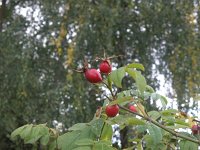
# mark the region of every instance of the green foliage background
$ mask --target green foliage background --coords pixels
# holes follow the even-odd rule
[[[145,74],[148,84],[157,88],[160,86],[155,72],[163,73],[168,81],[172,81],[172,86],[175,91],[179,109],[182,109],[184,103],[184,110],[189,110],[188,101],[190,97],[194,97],[199,93],[200,79],[200,25],[200,6],[198,0],[168,1],[161,0],[155,1],[122,0],[114,1],[81,0],[79,1],[73,0],[47,1],[49,0],[31,1],[14,1],[2,0],[0,7],[0,119],[0,149],[12,149],[12,145],[9,138],[12,131],[18,127],[28,123],[47,123],[53,127],[53,119],[63,123],[66,128],[77,122],[85,122],[91,120],[96,109],[101,103],[95,100],[100,97],[101,89],[91,85],[85,81],[83,75],[72,72],[70,68],[75,68],[79,66],[84,56],[90,60],[94,59],[97,56],[103,56],[103,50],[108,55],[124,55],[123,58],[114,59],[113,62],[119,67],[134,61],[139,61],[146,67]],[[21,8],[30,8],[26,16],[20,14]],[[93,62],[93,67],[97,67],[97,63]],[[197,109],[195,103],[192,108]]]

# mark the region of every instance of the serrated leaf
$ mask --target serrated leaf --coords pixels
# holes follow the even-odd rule
[[[49,131],[49,129],[43,124],[39,124],[41,125],[37,125],[33,127],[32,128],[31,132],[29,132],[29,135],[25,137],[24,138],[24,143],[28,143],[33,144],[37,142],[35,141],[37,141],[43,136],[47,136],[46,138],[44,137],[42,141],[44,145],[45,144],[49,143],[47,142],[49,141],[45,141],[50,139],[48,137],[50,136]]]
[[[168,102],[166,98],[167,97],[165,97],[161,95],[160,98],[161,103],[164,108],[165,108]]]
[[[142,75],[140,71],[135,70],[128,68],[126,68],[126,72],[135,80],[136,84],[137,87],[140,92],[140,93],[144,94],[143,93],[145,90],[147,85],[146,80],[143,75]]]
[[[149,93],[154,93],[155,92],[153,88],[151,86],[147,85],[146,86],[146,91],[151,92]]]
[[[94,148],[96,150],[116,150],[114,147],[113,148],[111,142],[105,141],[99,141],[95,143]]]
[[[78,131],[74,131],[67,133],[66,133],[58,137],[58,144],[60,149],[61,147],[61,150],[70,149],[76,148],[77,146],[75,144],[76,140],[82,139],[78,137],[81,135],[80,131],[76,130]],[[87,139],[87,136],[86,137]]]
[[[113,132],[112,127],[112,126],[106,123],[105,122],[105,126],[104,124],[103,130],[101,134],[101,140],[106,140],[111,141]]]
[[[117,93],[117,97],[120,98],[124,97],[131,96],[131,91],[133,90],[127,90]]]
[[[136,128],[137,132],[141,133],[145,132],[147,128],[146,125],[138,125]]]
[[[42,136],[40,140],[40,143],[43,145],[47,145],[50,139],[50,134],[48,132],[47,134]]]
[[[125,71],[124,67],[121,67],[116,70],[112,71],[110,75],[109,76],[110,79],[108,80],[111,80],[117,87],[122,88],[122,83],[121,85],[122,79],[123,79],[125,75]]]
[[[50,128],[46,127],[46,124],[32,125],[34,124],[30,124],[23,126],[15,130],[11,135],[12,137],[10,138],[15,138],[16,135],[20,136],[24,141],[25,144],[34,144],[38,141],[40,140],[40,142],[42,145],[46,145],[48,144],[50,139],[50,134],[49,129]]]
[[[185,120],[182,120],[176,119],[175,122],[176,123],[180,125],[187,126],[185,127],[190,127],[188,123],[185,122]]]
[[[25,125],[14,130],[11,134],[11,138],[12,140],[16,140],[16,138],[18,135],[19,137],[22,131],[23,130],[28,126],[30,125],[28,124],[26,125]]]
[[[196,143],[185,140],[181,140],[179,143],[180,149],[183,150],[198,150],[198,144],[196,144]]]
[[[160,95],[156,93],[152,93],[151,96],[152,100],[156,101],[157,100],[160,98]]]
[[[128,65],[127,64],[127,68],[134,68],[139,69],[143,71],[145,70],[143,65],[139,63],[132,63]]]
[[[176,114],[177,112],[178,114],[178,110],[174,109],[167,109],[169,110],[165,110],[161,111],[161,114],[165,116],[171,116]]]
[[[162,115],[157,111],[151,111],[149,113],[148,111],[148,115],[154,120],[156,120]]]
[[[103,123],[103,119],[97,119],[93,120],[80,130],[74,130],[71,132],[66,133],[58,137],[58,145],[60,146],[61,150],[72,149],[72,150],[79,147],[76,143],[77,141],[85,139],[90,139],[94,141],[95,140],[99,137],[99,133],[101,132],[100,128],[101,129]]]
[[[30,137],[31,139],[31,133],[33,126],[32,124],[30,125],[25,128],[23,128],[25,129],[21,131],[20,136],[24,141],[26,144],[27,142],[29,139]]]
[[[135,70],[136,77],[135,82],[136,80],[136,85],[139,90],[141,93],[142,94],[143,94],[146,88],[146,84],[147,86],[146,81],[146,80],[142,74],[140,73],[142,72],[136,71]]]
[[[127,120],[126,124],[129,125],[145,125],[145,122],[143,120],[131,117],[132,118],[127,118]]]
[[[160,142],[162,139],[162,133],[160,128],[154,125],[150,125],[148,126],[147,126],[149,133],[155,144]]]
[[[155,100],[160,100],[161,103],[164,108],[166,107],[168,101],[167,101],[166,97],[163,96],[157,93],[152,93],[151,96],[152,100],[157,101]]]
[[[81,130],[87,126],[87,124],[85,123],[78,123],[72,126],[73,127],[68,128],[68,130],[73,131],[77,130]]]
[[[102,127],[104,122],[102,118],[98,118],[100,119],[93,120],[89,123],[91,126],[91,130],[98,138],[101,133],[101,130],[100,130]]]
[[[84,138],[86,139],[82,139],[75,142],[76,145],[81,146],[87,146],[95,144],[94,143],[94,141],[90,139]]]
[[[112,123],[113,124],[119,124],[120,126],[123,125],[144,125],[145,123],[143,120],[136,118],[131,115],[119,115],[114,118],[109,119]]]
[[[125,70],[135,81],[136,79],[136,74],[134,70],[130,68],[125,68]]]
[[[92,146],[83,146],[75,148],[72,150],[94,150],[90,147]]]
[[[133,102],[133,98],[131,96],[127,96],[125,97],[117,98],[117,99],[109,103],[109,105],[120,104],[125,102],[130,101],[132,100]]]

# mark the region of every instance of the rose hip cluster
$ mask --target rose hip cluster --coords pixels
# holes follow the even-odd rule
[[[86,68],[84,72],[85,78],[91,83],[98,83],[102,82],[103,79],[100,73],[106,74],[108,75],[112,70],[112,68],[109,60],[107,59],[104,60],[100,63],[99,68],[100,72],[96,69],[93,68],[91,69]]]
[[[84,73],[85,77],[89,82],[94,84],[97,83],[101,83],[103,79],[101,74],[109,75],[108,74],[112,72],[112,67],[109,59],[105,59],[99,64],[99,68],[100,72],[98,70],[94,68],[90,68],[86,67],[84,69]],[[107,105],[105,109],[105,112],[108,117],[115,117],[119,112],[119,107],[116,103],[115,105]],[[137,110],[135,106],[133,105],[129,105],[128,107],[130,111],[135,112],[137,112]]]

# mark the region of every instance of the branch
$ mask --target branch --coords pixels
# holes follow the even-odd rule
[[[196,119],[193,119],[193,121],[200,123],[200,121]]]
[[[161,124],[149,117],[147,117],[135,112],[133,112],[130,110],[124,107],[120,106],[119,107],[124,110],[129,112],[130,113],[134,114],[141,117],[157,126],[172,134],[177,137],[188,140],[189,141],[196,143],[200,145],[200,140],[196,140],[192,138],[188,137],[178,133],[178,132],[172,130],[168,128]]]

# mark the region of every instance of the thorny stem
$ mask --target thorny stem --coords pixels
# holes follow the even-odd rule
[[[146,116],[144,116],[138,113],[134,112],[133,112],[130,110],[122,106],[119,106],[120,108],[124,110],[129,112],[130,113],[134,114],[141,117],[157,126],[172,134],[177,137],[188,140],[189,141],[196,143],[200,145],[200,140],[196,140],[191,138],[178,133],[178,132],[172,130],[159,123],[151,118]]]

